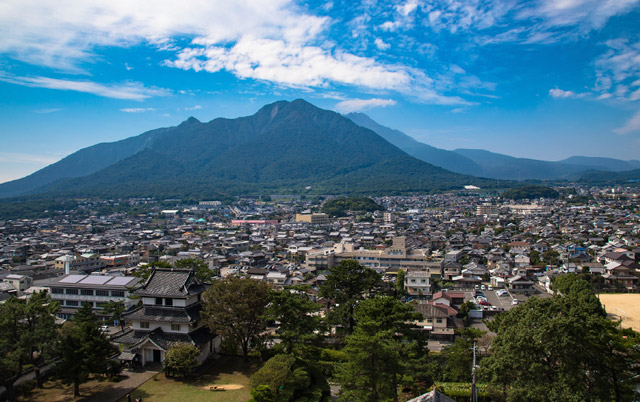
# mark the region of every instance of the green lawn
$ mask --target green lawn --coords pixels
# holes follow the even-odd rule
[[[249,376],[260,366],[256,360],[245,364],[240,357],[224,356],[207,364],[192,380],[166,378],[163,372],[157,375],[135,390],[131,392],[132,400],[141,396],[145,402],[172,402],[181,400],[192,402],[208,401],[217,402],[247,402],[251,397],[250,393]],[[220,391],[211,391],[210,387],[216,386],[220,388],[226,385],[231,389]],[[124,398],[118,402],[125,402]]]

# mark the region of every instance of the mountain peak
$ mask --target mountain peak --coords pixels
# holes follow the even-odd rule
[[[201,122],[196,118],[192,116],[189,117],[189,118],[180,124],[180,126],[183,126],[197,124],[201,124]]]

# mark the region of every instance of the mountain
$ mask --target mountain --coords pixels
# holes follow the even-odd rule
[[[578,181],[583,184],[598,186],[615,185],[629,185],[640,186],[640,169],[633,170],[620,172],[611,172],[593,171],[585,173]]]
[[[373,131],[408,154],[416,158],[436,166],[458,173],[474,175],[478,176],[478,172],[482,170],[480,166],[469,158],[451,151],[440,149],[420,142],[400,131],[383,126],[376,122],[366,115],[362,113],[350,113],[345,116],[357,124]]]
[[[456,149],[455,152],[472,160],[482,167],[480,171],[482,176],[496,179],[517,180],[527,180],[531,179],[544,180],[555,180],[560,179],[575,180],[583,176],[586,172],[595,170],[616,171],[621,171],[635,169],[639,161],[625,161],[609,158],[585,157],[576,156],[560,161],[545,161],[526,158],[517,158],[480,149]]]
[[[640,168],[640,161],[636,160],[625,161],[612,158],[596,157],[574,156],[560,161],[558,162],[565,164],[581,166],[586,169],[593,170],[610,171],[619,172],[632,170]]]
[[[282,101],[265,106],[254,115],[235,119],[219,118],[204,124],[192,118],[175,127],[154,130],[119,142],[86,148],[34,174],[50,183],[25,192],[50,196],[106,196],[110,197],[147,196],[193,198],[215,197],[283,191],[304,191],[307,186],[310,193],[390,194],[407,191],[439,191],[458,188],[470,183],[483,188],[497,185],[494,181],[456,174],[411,157],[375,133],[334,112],[320,109],[303,100],[290,102]],[[85,174],[81,177],[63,178],[72,166]],[[120,152],[103,158],[97,151],[107,149]],[[27,177],[24,184],[34,185],[35,181]],[[96,160],[81,164],[91,156],[95,156]]]

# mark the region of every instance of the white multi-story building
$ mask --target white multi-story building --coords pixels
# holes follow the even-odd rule
[[[89,303],[93,306],[95,312],[99,317],[105,304],[111,301],[122,302],[128,309],[138,301],[130,299],[131,289],[135,288],[140,282],[140,278],[129,276],[94,275],[76,274],[70,274],[56,278],[51,282],[47,286],[52,299],[60,302],[61,308],[58,314],[60,318],[67,319],[72,318],[73,314],[83,305]]]
[[[429,271],[408,270],[405,274],[405,279],[404,284],[408,295],[413,296],[427,295],[431,295],[432,291],[431,288],[431,275]]]
[[[152,362],[162,362],[168,349],[176,343],[186,343],[195,345],[202,351],[198,360],[203,361],[212,354],[220,351],[221,337],[211,333],[202,320],[200,314],[202,308],[200,299],[207,286],[197,279],[192,270],[164,269],[156,268],[146,282],[132,294],[142,299],[142,305],[123,315],[131,327],[114,335],[112,341],[120,343],[126,353],[132,355],[143,365]]]

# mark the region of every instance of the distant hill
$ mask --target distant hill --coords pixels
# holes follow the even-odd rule
[[[515,180],[528,180],[532,179],[543,180],[555,180],[559,179],[576,180],[588,171],[593,170],[612,170],[628,168],[633,169],[634,160],[629,162],[608,158],[572,157],[560,162],[538,160],[526,158],[517,158],[501,154],[478,149],[456,149],[455,152],[467,157],[481,166],[482,176],[498,179]]]
[[[376,122],[366,115],[362,113],[350,113],[345,116],[361,126],[370,129],[382,137],[408,154],[418,159],[454,172],[473,175],[480,176],[481,167],[469,158],[451,151],[440,149],[420,142],[400,131],[383,126]]]
[[[636,160],[625,161],[612,158],[596,157],[575,156],[559,161],[561,163],[571,165],[581,166],[589,170],[613,171],[618,172],[640,169],[640,161]]]
[[[590,185],[623,185],[640,186],[640,169],[635,169],[635,170],[620,172],[611,172],[593,171],[585,173],[577,182]]]
[[[290,102],[281,101],[265,106],[252,116],[230,119],[219,118],[204,124],[192,117],[178,126],[155,130],[113,144],[102,144],[84,149],[22,180],[22,189],[31,194],[45,194],[49,196],[87,196],[120,197],[143,196],[201,198],[286,191],[315,193],[390,194],[412,191],[440,191],[460,188],[469,183],[484,188],[497,186],[497,182],[453,173],[411,157],[375,133],[334,112],[320,109],[303,100]],[[45,186],[33,187],[40,183],[31,177],[38,176]],[[82,177],[71,177],[73,170],[83,173]],[[110,150],[112,155],[107,158],[100,154]]]

